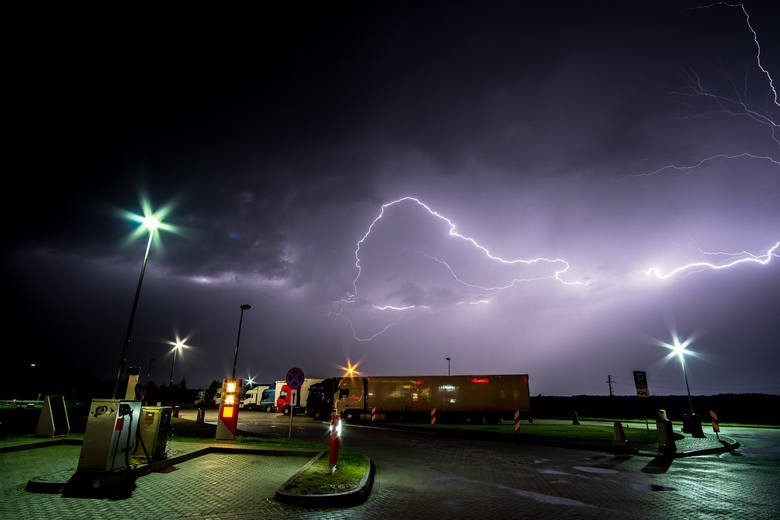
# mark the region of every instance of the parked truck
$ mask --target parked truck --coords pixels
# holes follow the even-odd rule
[[[342,378],[338,387],[336,410],[345,420],[391,421],[429,421],[433,414],[438,422],[459,422],[496,423],[503,419],[513,419],[517,410],[523,418],[530,415],[530,398],[527,374],[503,374],[496,375],[418,376],[389,376]]]
[[[296,404],[293,408],[294,415],[305,414],[306,410],[305,406],[307,401],[311,385],[321,382],[323,378],[305,378],[298,391],[298,398]],[[292,389],[286,383],[281,386],[280,392],[277,395],[276,412],[286,415],[290,415],[291,405],[291,393]]]
[[[244,398],[241,402],[241,407],[247,410],[262,410],[268,412],[274,412],[276,407],[275,390],[275,384],[269,384],[267,385],[260,385],[248,390]]]
[[[306,414],[311,417],[317,419],[329,419],[332,413],[335,409],[335,395],[338,391],[340,381],[341,377],[324,378],[321,382],[313,384],[309,387],[309,391],[306,403]]]

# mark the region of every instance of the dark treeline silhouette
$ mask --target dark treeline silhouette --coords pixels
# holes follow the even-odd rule
[[[690,414],[690,406],[687,396],[652,396],[645,398],[633,396],[597,396],[587,395],[565,396],[545,396],[539,395],[531,397],[531,417],[548,418],[571,418],[575,411],[581,417],[635,419],[654,419],[659,408],[665,410],[668,418],[674,421],[681,421],[684,414]],[[708,396],[692,396],[694,412],[703,421],[710,421],[709,411],[714,410],[720,422],[731,422],[775,425],[780,424],[780,396],[765,394],[720,394]]]

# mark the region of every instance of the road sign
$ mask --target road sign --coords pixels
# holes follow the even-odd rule
[[[304,379],[304,372],[299,368],[295,367],[290,369],[289,369],[286,375],[286,382],[292,389],[296,389],[300,387],[303,383]]]
[[[290,393],[290,406],[293,407],[298,406],[299,402],[298,401],[298,389],[292,389]]]
[[[646,373],[643,371],[635,371],[633,372],[637,394],[640,397],[649,397],[649,392],[647,384]]]

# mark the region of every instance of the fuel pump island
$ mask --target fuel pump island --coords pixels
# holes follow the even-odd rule
[[[65,496],[94,496],[113,495],[132,492],[137,474],[135,468],[166,458],[166,447],[170,426],[172,406],[143,406],[140,401],[135,400],[134,382],[132,376],[124,399],[93,399],[90,406],[82,447],[76,471],[64,487]]]

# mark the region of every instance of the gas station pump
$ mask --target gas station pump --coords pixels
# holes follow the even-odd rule
[[[217,421],[216,440],[232,440],[236,438],[237,434],[237,428],[239,407],[242,383],[242,378],[227,378],[223,381],[221,397],[222,395]]]
[[[129,473],[131,456],[136,446],[136,438],[142,404],[138,401],[131,401],[111,399],[93,399],[90,408],[77,470],[66,487],[66,491],[76,495],[81,490],[95,491],[102,487],[125,480]]]
[[[136,445],[133,454],[133,459],[141,463],[164,460],[166,458],[167,440],[170,431],[170,427],[172,412],[172,407],[168,406],[145,406],[141,408],[140,415],[138,437],[139,441]]]

